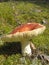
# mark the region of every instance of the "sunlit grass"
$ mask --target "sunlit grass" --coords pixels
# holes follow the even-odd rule
[[[35,3],[31,3],[31,2],[23,2],[23,1],[20,1],[20,2],[8,2],[8,4],[6,2],[0,3],[0,25],[1,26],[0,29],[2,31],[4,30],[5,32],[4,33],[7,33],[10,32],[10,30],[12,30],[12,28],[14,28],[14,27],[18,26],[18,22],[20,22],[20,23],[33,22],[34,20],[35,22],[41,22],[43,19],[46,19],[47,21],[49,21],[49,9],[48,9],[48,6],[49,6],[48,4],[37,4],[37,3],[36,4]],[[8,28],[9,27],[10,28],[8,32],[5,31],[5,29],[1,29],[7,27]],[[5,26],[5,27],[4,27]],[[7,30],[7,29],[6,30]]]

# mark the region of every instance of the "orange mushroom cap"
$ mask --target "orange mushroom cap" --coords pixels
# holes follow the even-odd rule
[[[31,39],[33,36],[37,36],[39,34],[43,33],[43,31],[47,28],[45,26],[38,23],[28,23],[24,24],[15,28],[10,34],[6,35],[5,35],[2,37],[1,38],[4,42],[8,42],[19,41]]]
[[[24,24],[15,28],[11,33],[12,34],[14,34],[18,32],[30,31],[38,28],[43,27],[43,26],[38,23],[26,23],[28,24]]]

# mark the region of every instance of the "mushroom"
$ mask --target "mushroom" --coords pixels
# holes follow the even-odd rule
[[[30,41],[29,40],[33,38],[33,37],[38,35],[39,34],[43,33],[43,31],[44,31],[46,27],[45,26],[38,23],[25,23],[27,24],[23,24],[15,28],[10,34],[6,35],[5,34],[2,38],[1,36],[2,41],[7,42],[15,42],[20,41],[21,42],[22,52],[22,53],[25,57],[26,55],[31,56],[32,52],[31,54]]]

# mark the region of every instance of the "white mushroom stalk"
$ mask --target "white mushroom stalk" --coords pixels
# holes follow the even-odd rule
[[[47,28],[45,26],[38,23],[29,23],[22,25],[13,30],[11,34],[6,35],[0,38],[5,42],[15,42],[20,41],[21,43],[22,49],[22,53],[25,57],[27,55],[31,56],[32,52],[31,54],[30,41],[29,40],[33,38],[33,37],[38,35],[39,34],[43,33],[43,31]]]

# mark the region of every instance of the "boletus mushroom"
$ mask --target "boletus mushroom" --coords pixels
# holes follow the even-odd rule
[[[27,55],[31,56],[32,52],[31,54],[30,41],[29,40],[33,38],[33,37],[38,35],[39,34],[43,33],[43,31],[44,31],[46,27],[45,26],[38,23],[25,23],[27,24],[23,24],[15,28],[10,34],[6,35],[5,35],[2,37],[0,38],[5,42],[16,42],[20,41],[21,43],[22,49],[22,53],[25,57]]]

